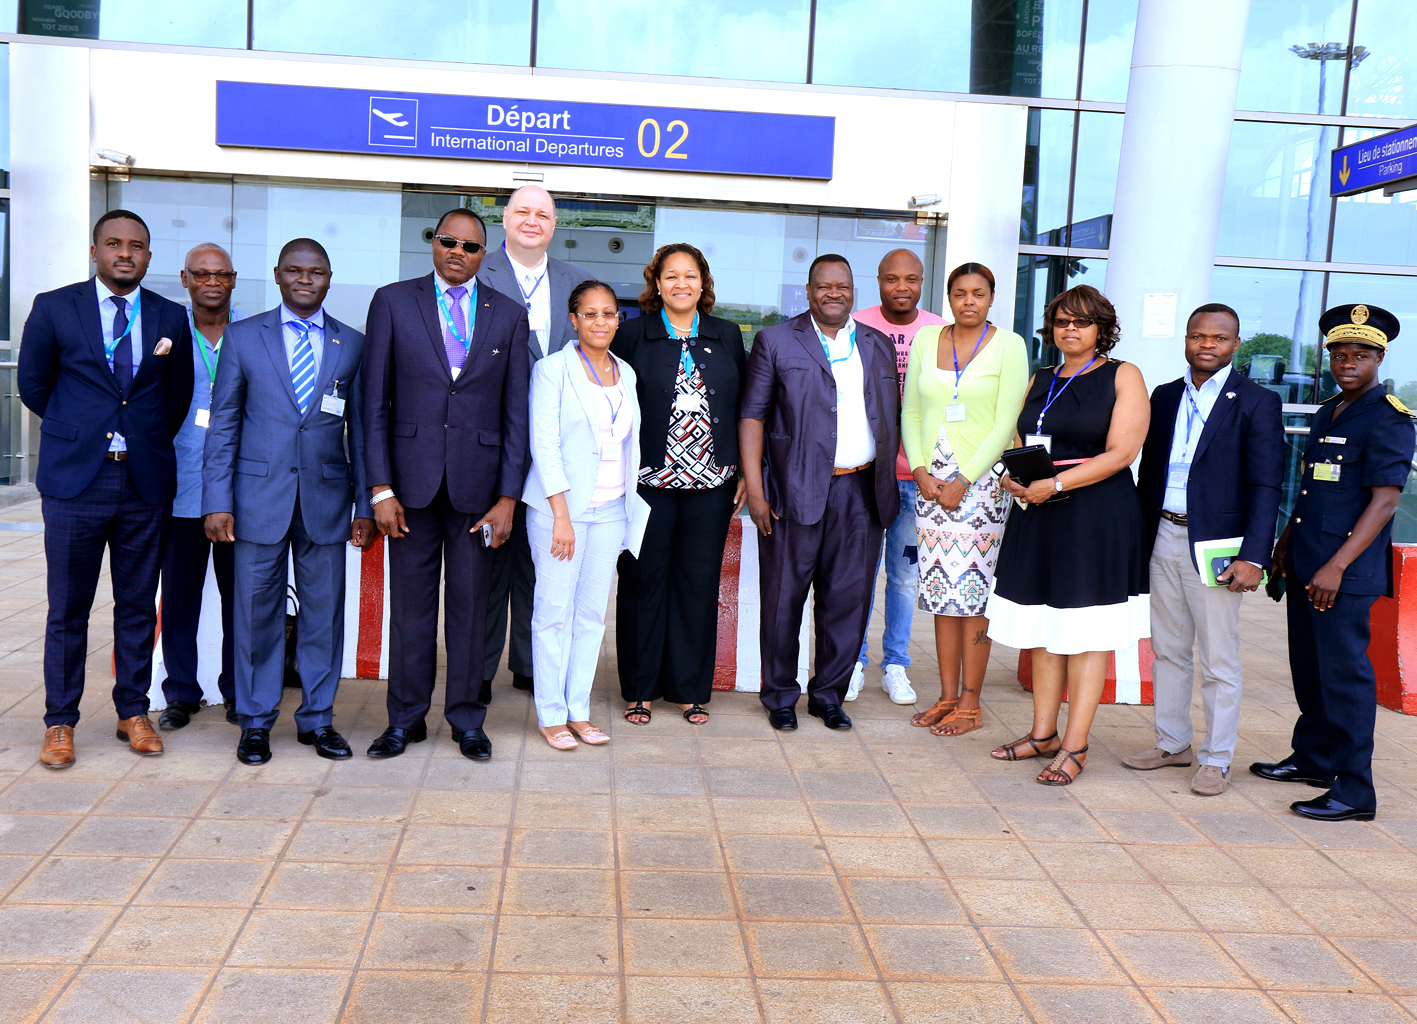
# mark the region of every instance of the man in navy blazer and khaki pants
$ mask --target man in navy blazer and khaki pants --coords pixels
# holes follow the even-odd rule
[[[271,760],[269,737],[283,693],[287,570],[293,556],[298,604],[296,661],[305,697],[295,714],[298,740],[325,758],[339,760],[353,756],[348,744],[333,727],[333,706],[342,666],[345,587],[345,541],[364,548],[376,538],[363,477],[360,378],[364,336],[323,309],[332,278],[328,256],[318,241],[300,237],[285,244],[273,272],[283,300],[277,308],[228,326],[216,378],[204,451],[203,508],[207,538],[216,543],[235,543],[235,696],[242,732],[237,748],[238,761],[255,765]]]
[[[114,601],[114,701],[118,718],[117,734],[141,755],[162,754],[163,744],[147,718],[164,523],[176,491],[176,461],[173,440],[190,403],[193,379],[191,339],[184,308],[140,286],[151,258],[149,229],[135,213],[114,209],[100,218],[94,228],[92,257],[97,267],[96,278],[38,295],[24,329],[18,376],[22,402],[43,420],[37,487],[42,495],[49,604],[45,644],[46,730],[40,760],[48,768],[66,768],[75,761],[73,733],[83,692],[89,618],[106,547],[109,551]]]
[[[1155,748],[1122,758],[1124,764],[1139,771],[1191,765],[1193,646],[1199,649],[1206,736],[1191,787],[1198,795],[1215,796],[1225,792],[1238,733],[1242,688],[1239,652],[1239,613],[1243,592],[1256,590],[1273,547],[1284,467],[1284,439],[1280,396],[1234,371],[1230,365],[1239,343],[1239,318],[1232,308],[1216,303],[1201,306],[1189,317],[1184,347],[1189,370],[1183,378],[1158,386],[1152,394],[1150,427],[1143,450],[1139,482],[1150,568],[1151,645],[1154,653]],[[1242,537],[1238,559],[1218,577],[1226,586],[1205,586],[1194,557],[1195,542]]]
[[[484,224],[469,210],[454,209],[439,219],[431,245],[435,273],[380,288],[373,297],[367,320],[364,370],[366,467],[376,522],[389,543],[390,582],[389,727],[367,750],[370,757],[393,757],[424,738],[436,672],[439,583],[445,566],[446,715],[462,754],[477,761],[491,758],[491,744],[482,727],[487,709],[480,697],[493,552],[509,538],[528,467],[529,328],[525,306],[475,281],[487,244]],[[482,526],[491,528],[487,546],[482,540]]]
[[[808,710],[830,728],[850,728],[852,723],[841,707],[864,635],[884,527],[895,519],[900,501],[894,470],[899,440],[899,388],[894,347],[884,334],[850,318],[854,294],[851,268],[840,255],[822,255],[812,262],[806,283],[810,311],[757,333],[747,364],[740,402],[740,451],[751,516],[760,532],[762,702],[775,729],[795,729],[800,624],[809,587],[815,587],[816,658],[808,690]]]

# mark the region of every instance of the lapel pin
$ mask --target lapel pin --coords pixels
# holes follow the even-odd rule
[[[1235,398],[1235,394],[1233,391],[1226,394],[1227,399],[1233,400]]]
[[[705,354],[711,354],[712,352],[711,348],[706,347],[704,350]]]
[[[500,350],[496,348],[494,348],[491,354],[495,356],[495,355],[499,354]]]

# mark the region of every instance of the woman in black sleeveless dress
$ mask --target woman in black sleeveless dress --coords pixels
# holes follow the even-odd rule
[[[1058,475],[1023,488],[1005,476],[1005,486],[1023,505],[1009,515],[988,608],[990,638],[1010,647],[1032,650],[1034,721],[1030,734],[994,750],[993,757],[1006,760],[1056,755],[1037,780],[1046,785],[1068,785],[1083,769],[1090,727],[1102,695],[1109,652],[1127,649],[1149,634],[1147,569],[1142,556],[1142,511],[1130,469],[1144,442],[1149,420],[1149,399],[1140,371],[1132,364],[1106,358],[1118,339],[1115,311],[1107,298],[1084,284],[1061,294],[1046,309],[1044,333],[1064,355],[1063,364],[1035,373],[1017,425],[1021,443],[1047,443]],[[1065,691],[1069,701],[1067,733],[1060,741],[1056,722]]]

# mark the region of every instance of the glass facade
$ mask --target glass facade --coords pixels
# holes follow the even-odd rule
[[[395,5],[379,0],[303,0],[299,4],[281,0],[254,0],[252,25],[254,49],[488,64],[526,66],[530,60],[532,0],[463,0],[451,5],[430,0],[403,0]]]

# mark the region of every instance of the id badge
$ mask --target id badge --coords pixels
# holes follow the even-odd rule
[[[199,428],[206,429],[209,427],[210,409],[198,409],[195,414],[195,426]]]
[[[1029,446],[1041,444],[1047,453],[1051,456],[1051,435],[1047,434],[1027,434],[1024,441],[1025,446]]]
[[[966,421],[966,406],[962,404],[947,405],[945,418],[947,422],[956,423]]]
[[[1168,470],[1167,487],[1185,489],[1188,485],[1189,465],[1184,463],[1174,463],[1169,465]]]
[[[331,414],[338,417],[342,417],[344,415],[346,400],[331,394],[327,394],[322,395],[320,408],[322,412]]]
[[[1335,463],[1315,463],[1313,467],[1313,476],[1316,481],[1340,482],[1342,466]]]
[[[676,412],[693,413],[701,412],[702,407],[702,401],[701,396],[696,393],[680,394],[676,395],[675,404],[675,408]]]

